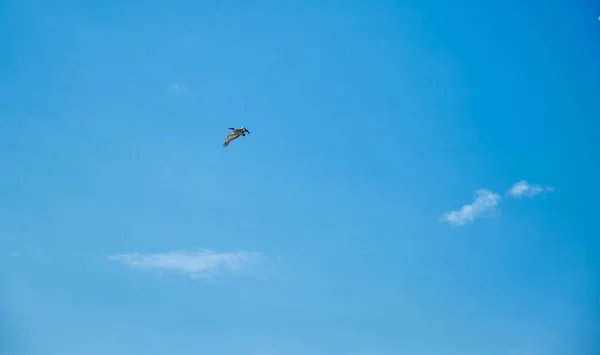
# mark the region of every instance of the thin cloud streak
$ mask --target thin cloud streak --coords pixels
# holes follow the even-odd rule
[[[530,197],[534,197],[534,196],[544,192],[553,192],[554,188],[550,186],[544,186],[537,184],[531,185],[525,180],[523,180],[518,182],[509,189],[508,194],[513,197],[518,198],[525,197],[523,196]]]
[[[39,248],[35,248],[32,252],[20,252],[14,251],[9,253],[9,256],[15,258],[40,258],[44,256],[44,255],[43,251]]]
[[[441,220],[449,223],[453,225],[461,226],[474,221],[478,217],[487,212],[494,210],[501,198],[500,195],[494,193],[486,189],[480,189],[475,192],[475,200],[470,204],[464,205],[461,209],[445,213],[442,215]]]
[[[184,273],[197,277],[206,277],[215,275],[221,272],[236,274],[242,274],[254,264],[260,262],[262,258],[262,254],[258,252],[241,251],[225,253],[216,253],[210,250],[204,250],[197,252],[172,252],[148,254],[133,253],[129,253],[113,255],[108,256],[108,260],[120,262],[135,269],[143,270],[172,271]]]
[[[169,90],[173,92],[182,92],[186,91],[186,87],[184,85],[177,83],[173,83],[168,85]]]

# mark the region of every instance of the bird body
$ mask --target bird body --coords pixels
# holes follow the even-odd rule
[[[245,136],[246,134],[245,133],[251,134],[250,133],[246,128],[242,127],[238,128],[240,129],[231,128],[227,128],[233,132],[227,136],[225,141],[223,145],[223,147],[227,147],[230,142],[240,137],[241,136]]]

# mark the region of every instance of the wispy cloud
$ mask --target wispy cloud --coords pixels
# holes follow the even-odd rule
[[[185,91],[185,86],[179,83],[173,83],[168,85],[169,90],[173,92],[180,92]]]
[[[454,225],[464,225],[471,222],[476,218],[487,212],[495,209],[501,198],[500,195],[494,193],[486,189],[480,189],[475,192],[475,200],[470,204],[464,205],[461,209],[449,212],[443,214],[441,218],[444,221]]]
[[[40,258],[44,255],[42,250],[40,248],[36,248],[31,252],[18,252],[14,251],[9,254],[11,257],[18,258]]]
[[[532,197],[538,194],[545,192],[553,192],[554,188],[550,186],[543,186],[538,184],[530,185],[527,181],[523,180],[518,182],[513,186],[509,189],[508,194],[513,197],[518,198],[526,196],[528,197]]]
[[[218,253],[208,250],[203,250],[198,252],[172,252],[148,254],[132,253],[114,255],[108,256],[108,260],[120,262],[133,268],[143,270],[172,271],[180,272],[189,274],[195,277],[205,277],[214,275],[220,272],[226,272],[236,274],[241,274],[254,264],[258,263],[262,259],[263,255],[258,252],[241,251],[225,253]]]

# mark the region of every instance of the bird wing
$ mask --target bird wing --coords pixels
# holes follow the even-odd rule
[[[225,147],[233,140],[239,137],[239,134],[237,133],[233,133],[227,136],[225,141],[223,145]]]

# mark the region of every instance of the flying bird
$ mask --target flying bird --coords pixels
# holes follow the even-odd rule
[[[235,139],[236,139],[241,136],[245,136],[246,134],[245,133],[251,134],[250,133],[246,128],[242,127],[238,129],[232,128],[227,128],[233,132],[227,136],[225,142],[224,141],[223,147],[227,147],[230,142]]]

